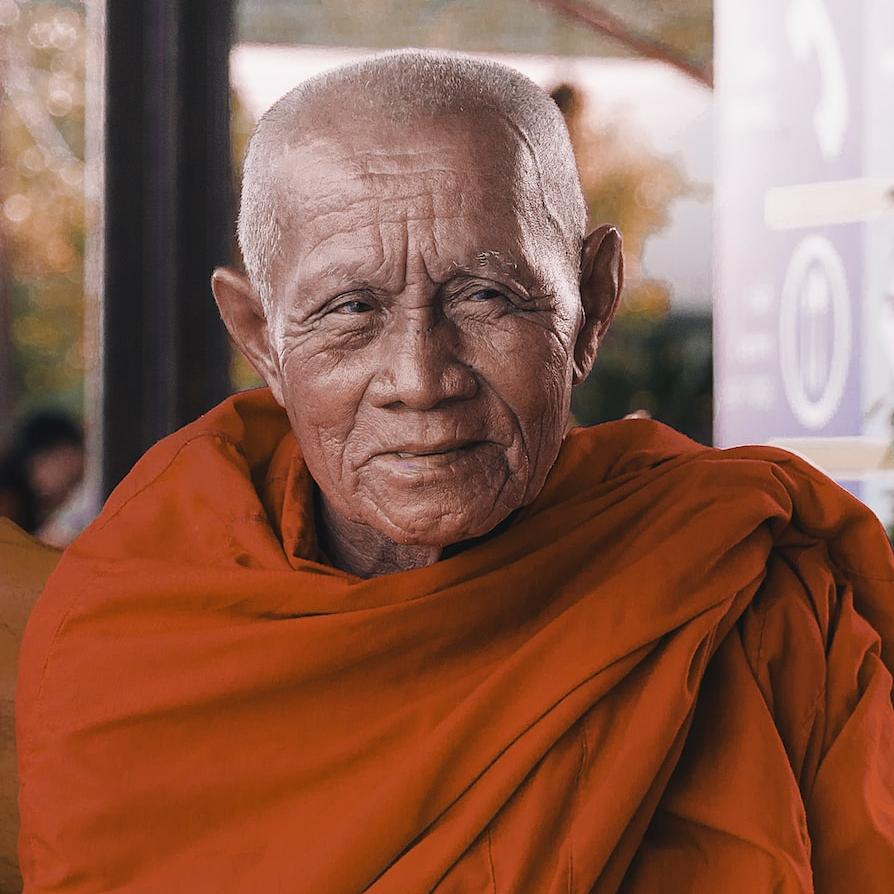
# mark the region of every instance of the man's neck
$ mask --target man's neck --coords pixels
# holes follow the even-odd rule
[[[362,578],[370,578],[394,572],[429,566],[441,558],[444,550],[440,547],[406,545],[397,543],[371,527],[347,519],[332,509],[323,496],[318,492],[316,501],[317,535],[320,547],[334,566]]]

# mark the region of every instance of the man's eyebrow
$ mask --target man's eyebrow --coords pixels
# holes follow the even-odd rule
[[[458,275],[472,276],[486,276],[490,273],[497,273],[509,279],[523,289],[532,292],[541,292],[548,289],[536,268],[527,263],[524,257],[516,259],[513,255],[507,252],[491,251],[480,251],[464,262],[454,261],[445,270],[445,279]]]
[[[525,272],[525,267],[520,267],[518,263],[507,254],[492,250],[483,250],[476,253],[470,258],[464,261],[452,261],[448,268],[448,273],[459,272],[473,274],[483,272],[489,269],[496,269],[511,276],[521,272]]]
[[[341,284],[349,285],[355,281],[369,265],[362,261],[352,261],[348,260],[343,262],[332,262],[322,265],[315,265],[311,264],[299,267],[292,278],[290,284],[291,289],[326,284],[330,286]]]

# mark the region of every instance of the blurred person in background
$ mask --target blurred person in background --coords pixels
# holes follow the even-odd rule
[[[48,409],[36,412],[27,417],[14,437],[12,445],[0,464],[0,516],[9,518],[26,531],[57,546],[64,546],[79,532],[82,526],[72,527],[67,517],[70,502],[80,494],[84,471],[85,458],[83,433],[77,422],[64,411]]]

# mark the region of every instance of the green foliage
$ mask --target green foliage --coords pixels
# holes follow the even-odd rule
[[[63,404],[79,415],[83,408],[83,294],[85,221],[83,192],[85,28],[83,7],[61,2],[25,3],[0,5],[0,38],[4,52],[6,89],[0,108],[0,214],[7,267],[3,272],[11,306],[11,330],[17,413],[43,403]]]
[[[574,149],[592,227],[605,223],[615,224],[624,236],[625,284],[620,313],[634,312],[657,318],[668,311],[670,293],[664,283],[644,277],[641,261],[647,238],[663,229],[669,221],[669,207],[674,200],[686,194],[689,187],[680,169],[673,160],[656,155],[615,117],[585,108],[580,90],[572,84],[564,83],[554,88],[551,94],[564,115]]]
[[[711,317],[706,314],[688,314],[668,315],[659,320],[637,313],[630,313],[617,319],[609,331],[601,347],[593,373],[574,393],[573,410],[576,422],[587,425],[619,418],[638,411],[643,411],[702,443],[711,444],[713,419],[712,400],[712,340]]]

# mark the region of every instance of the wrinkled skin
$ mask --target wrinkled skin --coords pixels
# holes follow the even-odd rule
[[[448,125],[402,130],[372,122],[343,134],[332,128],[289,147],[277,172],[288,222],[271,277],[273,299],[266,311],[244,276],[229,269],[216,270],[212,284],[227,327],[285,408],[321,497],[321,539],[335,564],[364,577],[436,562],[446,546],[487,534],[514,510],[534,500],[557,456],[567,423],[572,386],[586,377],[617,302],[621,273],[620,236],[610,227],[595,231],[585,242],[580,278],[542,204],[533,161],[516,134],[509,129]]]

